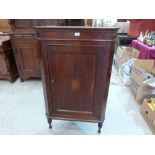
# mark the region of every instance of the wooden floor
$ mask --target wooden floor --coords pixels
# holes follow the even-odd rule
[[[44,134],[77,134],[97,134],[97,123],[90,123],[67,121],[63,121],[53,120],[53,129],[49,129],[45,115],[43,91],[41,80],[28,80],[22,83],[21,83],[19,79],[14,83],[12,85],[9,81],[0,80],[0,134],[33,134],[37,135]],[[127,86],[123,86],[119,80],[115,78],[115,71],[113,68],[113,75],[111,79],[111,83],[110,87],[106,113],[106,117],[105,121],[103,125],[102,132],[101,134],[110,135],[122,135],[126,134],[126,135],[130,134],[139,135],[152,134],[152,133],[148,126],[141,115],[139,111],[140,106],[135,100],[130,90]]]

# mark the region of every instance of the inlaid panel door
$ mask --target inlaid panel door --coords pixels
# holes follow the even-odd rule
[[[53,114],[59,115],[70,115],[87,117],[91,117],[97,119],[102,109],[101,97],[104,91],[104,80],[106,74],[104,74],[107,62],[105,58],[107,53],[104,46],[92,45],[46,45],[46,55],[48,63],[48,69],[50,74],[49,80],[49,84],[51,92],[51,99],[52,103],[51,103]]]

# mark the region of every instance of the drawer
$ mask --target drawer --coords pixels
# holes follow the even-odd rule
[[[45,30],[47,31],[41,31],[39,36],[40,36],[41,39],[43,35],[46,39],[71,39],[75,40],[74,39],[78,40],[79,39],[88,40],[92,39],[97,40],[111,40],[115,39],[116,35],[117,34],[114,34],[109,31],[104,32],[102,31],[94,31],[88,30],[90,31],[85,30],[83,31],[79,29],[71,30],[66,31],[62,30],[55,30],[51,31]]]

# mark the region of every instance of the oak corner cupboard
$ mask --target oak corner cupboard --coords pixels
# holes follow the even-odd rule
[[[103,28],[81,27],[61,26],[63,27],[55,26],[36,26],[37,38],[41,45],[41,72],[43,84],[45,101],[46,114],[49,125],[49,128],[52,128],[52,119],[83,121],[93,122],[98,123],[98,133],[100,133],[105,116],[106,105],[108,93],[114,50],[115,39],[116,39],[117,28]]]

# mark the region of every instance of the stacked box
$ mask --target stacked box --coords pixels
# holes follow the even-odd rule
[[[117,49],[115,60],[115,66],[117,71],[118,71],[121,65],[126,62],[130,59],[134,58],[138,58],[140,53],[138,50],[132,47],[121,46],[120,45]]]
[[[136,60],[133,65],[131,71],[131,83],[130,87],[132,92],[133,92],[133,96],[134,95],[136,100],[138,100],[136,101],[140,103],[142,102],[144,98],[150,97],[151,95],[155,93],[154,89],[155,88],[143,82],[145,81],[145,80],[150,78],[151,79],[155,72],[154,65],[154,60]]]
[[[145,117],[147,122],[153,126],[151,127],[154,127],[155,129],[155,113],[151,108],[149,104],[150,104],[151,100],[149,99],[144,99],[144,100],[140,109],[140,111],[143,117]]]

